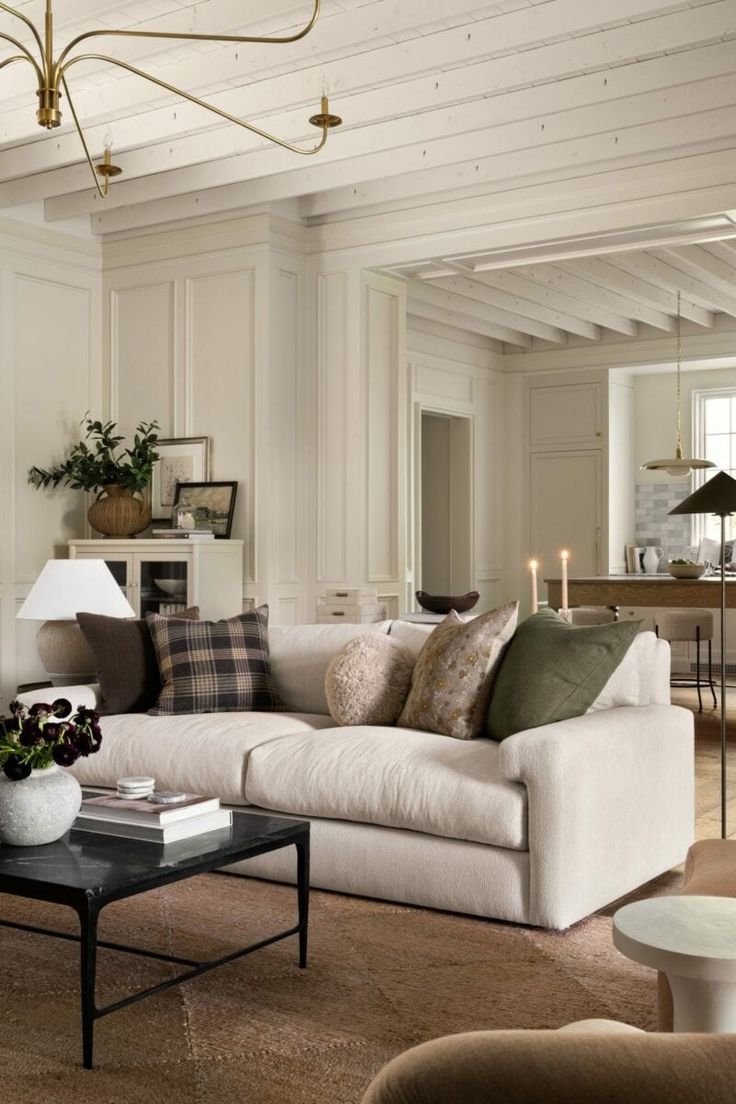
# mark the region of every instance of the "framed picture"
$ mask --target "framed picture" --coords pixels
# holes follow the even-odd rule
[[[153,470],[150,491],[152,518],[156,520],[171,520],[172,510],[175,500],[177,483],[205,482],[209,475],[209,437],[199,437],[158,440],[156,447],[160,457]]]
[[[230,537],[237,487],[237,481],[226,482],[199,482],[177,483],[173,508],[179,528],[188,528],[207,529],[213,532],[216,538],[226,539]]]

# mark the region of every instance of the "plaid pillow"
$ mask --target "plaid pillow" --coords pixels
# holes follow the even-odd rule
[[[216,622],[179,620],[154,614],[146,615],[156,653],[162,685],[156,705],[147,712],[153,715],[163,715],[234,711],[271,711],[285,708],[272,683],[269,659],[268,630],[268,606],[264,605],[246,613]]]

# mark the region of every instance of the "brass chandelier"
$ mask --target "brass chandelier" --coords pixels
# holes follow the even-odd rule
[[[71,67],[83,61],[97,61],[117,66],[230,122],[297,154],[314,155],[325,146],[329,130],[340,125],[343,120],[330,112],[327,95],[322,95],[320,111],[309,119],[309,123],[322,131],[318,144],[308,148],[296,146],[130,64],[114,57],[98,53],[74,53],[81,42],[98,37],[149,38],[230,43],[281,44],[293,43],[305,37],[313,28],[319,15],[321,0],[315,0],[311,18],[302,29],[291,35],[269,37],[104,29],[86,32],[74,37],[55,58],[52,0],[46,0],[44,36],[22,12],[0,2],[0,10],[20,20],[29,28],[37,46],[38,55],[13,36],[0,32],[1,39],[20,51],[0,61],[0,70],[17,62],[28,62],[34,69],[38,84],[37,92],[38,100],[37,119],[40,126],[50,131],[61,124],[61,98],[65,96],[98,192],[103,198],[108,194],[110,179],[123,171],[111,163],[110,146],[106,145],[102,162],[94,164],[69,91],[66,74]]]

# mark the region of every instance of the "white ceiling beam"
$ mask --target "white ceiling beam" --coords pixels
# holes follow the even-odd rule
[[[437,21],[425,0],[375,0],[370,5],[319,21],[311,35],[296,44],[280,46],[276,52],[269,46],[230,47],[166,66],[166,80],[195,91],[215,83],[241,79],[245,70],[251,80],[259,71],[291,63],[294,68],[310,66],[324,58],[354,50],[363,55],[362,66],[372,61],[366,44]],[[609,18],[609,0],[549,0],[543,5],[472,22],[470,31],[461,26],[421,36],[416,42],[401,42],[394,48],[393,67],[387,57],[379,64],[373,61],[371,85],[378,79],[402,80],[413,57],[420,59],[409,72],[425,72],[469,63],[482,57],[523,49],[561,37],[596,29]],[[89,120],[151,102],[152,92],[136,77],[126,77],[105,86],[79,92],[75,102],[81,118]],[[679,7],[676,3],[657,4],[655,0],[618,0],[621,18],[653,16]],[[0,117],[0,144],[33,132],[25,114],[12,111]],[[462,17],[468,10],[468,0],[443,0],[442,11],[443,18]],[[341,87],[336,74],[330,76],[330,91],[337,100]],[[694,41],[700,41],[697,29],[693,26]],[[234,0],[211,0],[223,4]]]
[[[731,265],[736,264],[736,243],[733,241],[708,242],[708,251]]]
[[[486,322],[473,315],[466,315],[431,304],[417,295],[411,294],[407,302],[407,312],[420,317],[450,325],[458,329],[480,334],[508,344],[527,349],[532,348],[532,339],[528,335]]]
[[[455,115],[437,111],[411,120],[382,123],[336,135],[311,168],[301,170],[298,182],[278,179],[293,170],[294,155],[272,146],[250,153],[117,183],[104,205],[87,187],[87,166],[43,174],[41,178],[0,185],[0,207],[82,190],[79,195],[65,194],[64,217],[180,194],[189,191],[268,176],[276,177],[267,197],[274,200],[351,182],[394,176],[449,164],[463,163],[480,184],[490,179],[509,180],[536,172],[569,169],[571,163],[578,166],[682,147],[706,139],[736,141],[736,116],[732,104],[687,115],[687,97],[677,89],[623,101],[619,110],[628,123],[604,133],[597,133],[596,105],[545,117],[544,123],[533,119],[466,133],[452,133]],[[735,97],[736,78],[718,78],[707,91],[710,98]],[[197,138],[179,142],[179,156],[194,156]],[[143,153],[126,155],[136,169],[146,169]],[[634,100],[639,113],[654,120],[636,124],[628,121],[635,116]],[[547,101],[557,99],[550,88]]]
[[[615,310],[611,309],[612,294],[585,281],[572,276],[553,265],[523,265],[514,271],[520,276],[559,292],[578,303],[577,311],[585,318],[611,330],[629,336],[636,336],[638,332],[638,323],[622,312],[620,306]]]
[[[549,282],[545,279],[543,266],[528,266],[525,270],[515,269],[513,273],[494,270],[483,274],[483,281],[517,296],[521,299],[527,299],[581,318],[598,326],[605,327],[632,337],[638,334],[638,324],[632,320],[623,318],[603,309],[581,300],[563,290],[553,282]],[[532,272],[535,276],[521,275],[525,271]]]
[[[645,253],[630,254],[626,253],[616,255],[615,260],[616,265],[666,289],[674,296],[678,289],[690,298],[709,309],[717,309],[736,318],[736,294],[728,294],[692,276],[673,264],[657,251],[653,250]]]
[[[715,286],[727,294],[732,295],[736,292],[736,258],[731,262],[726,261],[699,246],[688,246],[686,247],[669,249],[662,251],[664,256],[671,259],[673,264],[680,269]]]
[[[349,126],[436,109],[501,92],[519,84],[519,63],[516,55],[459,67],[450,71],[395,83],[410,72],[411,58],[400,57],[402,68],[393,81],[360,94],[347,94],[375,83],[376,71],[387,82],[396,58],[396,45],[354,58],[342,59],[319,68],[272,78],[209,97],[214,104],[232,113],[245,112],[251,120],[280,109],[303,107],[306,116],[316,101],[323,77],[331,88],[340,88],[340,108]],[[604,78],[600,72],[577,84],[579,99],[569,96],[561,106],[610,101],[678,83],[682,84],[732,72],[733,47],[726,44],[691,50],[681,58],[659,58],[610,71]],[[117,154],[126,149],[163,140],[169,143],[190,130],[201,130],[210,117],[196,106],[181,102],[114,121],[85,126],[89,144],[101,148],[106,131],[111,129]],[[41,141],[0,153],[0,180],[79,162],[79,141],[75,132],[55,134],[53,142]],[[605,57],[609,42],[599,42],[597,52],[586,38],[525,52],[524,63],[537,82],[590,66]],[[618,56],[640,57],[641,44],[632,27],[626,26],[627,42],[618,43]],[[426,61],[416,43],[408,43],[403,55],[411,53],[414,65],[426,69]],[[694,13],[680,13],[679,42],[687,33]],[[20,127],[27,127],[28,113],[19,112],[17,121]],[[232,152],[233,130],[229,129],[225,152]],[[8,126],[7,118],[0,115],[0,136]],[[516,117],[523,117],[524,101],[519,99]],[[552,65],[547,55],[551,52],[557,55]],[[537,110],[532,96],[531,111]],[[219,151],[210,150],[208,159]]]
[[[661,309],[674,315],[676,308],[675,299],[665,290],[616,267],[604,260],[592,256],[571,261],[558,261],[558,266],[612,291],[621,292],[634,303],[657,310]],[[713,314],[702,307],[685,298],[681,299],[681,316],[705,328],[712,328],[714,323]]]
[[[626,318],[631,318],[666,332],[674,332],[675,322],[672,315],[650,307],[634,298],[601,284],[593,278],[589,272],[581,271],[577,262],[562,262],[555,263],[558,271],[565,273],[569,278],[567,290],[574,294],[595,304],[602,305]]]
[[[530,319],[534,319],[575,335],[580,336],[592,341],[599,341],[601,337],[600,327],[577,317],[539,303],[533,302],[503,290],[486,278],[485,274],[477,273],[465,281],[474,288],[474,295],[483,296],[483,301],[493,306],[513,311]],[[449,286],[449,282],[443,279],[441,284]]]
[[[490,323],[496,324],[557,344],[566,344],[567,336],[563,329],[543,323],[520,312],[503,309],[491,304],[484,295],[484,289],[464,277],[452,277],[427,284],[410,280],[407,293],[421,297],[423,293],[427,301],[466,314],[470,314]]]

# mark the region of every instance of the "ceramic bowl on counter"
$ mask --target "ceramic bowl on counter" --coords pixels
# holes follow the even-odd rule
[[[670,561],[667,565],[667,572],[676,579],[697,579],[703,576],[707,569],[707,564],[691,563],[675,563]]]

